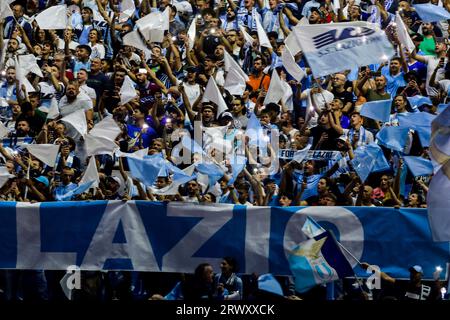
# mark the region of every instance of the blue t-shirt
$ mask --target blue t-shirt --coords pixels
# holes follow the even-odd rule
[[[152,140],[158,136],[156,132],[152,127],[148,127],[146,132],[141,135],[143,149],[149,147]],[[141,132],[142,128],[132,125],[128,124],[127,127],[128,131],[128,135],[133,139],[137,137],[140,132]],[[135,144],[135,145],[139,145],[139,139],[138,139]]]
[[[317,174],[309,176],[306,178],[307,188],[304,190],[300,200],[304,200],[310,197],[318,195],[317,187],[319,180],[324,176],[321,174]],[[297,183],[297,187],[296,188],[299,192],[303,181],[303,173],[298,172],[294,172],[294,178]]]
[[[386,92],[387,92],[392,96],[390,97],[395,97],[398,89],[399,87],[403,87],[407,85],[407,84],[404,78],[404,73],[402,72],[395,76],[390,75],[389,68],[388,66],[384,66],[381,71],[382,75],[384,75],[387,81],[386,88]]]

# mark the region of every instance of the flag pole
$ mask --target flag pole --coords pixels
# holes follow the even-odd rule
[[[342,249],[347,253],[360,265],[362,264],[349,250],[338,241],[337,242]]]
[[[27,180],[31,179],[30,178],[30,170],[31,164],[31,160],[30,158],[28,162],[27,175]],[[28,185],[26,185],[24,197],[26,200],[28,193]]]
[[[333,230],[328,230],[328,231],[332,236],[338,245],[347,253],[360,265],[362,265],[362,263],[344,246],[338,241],[337,240],[333,232],[331,231]]]

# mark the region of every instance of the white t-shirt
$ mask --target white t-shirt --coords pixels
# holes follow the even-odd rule
[[[59,38],[58,41],[58,45],[57,45],[59,50],[64,50],[65,48],[65,44],[64,40]],[[69,45],[69,49],[72,50],[76,50],[76,48],[79,44],[79,43],[74,41],[70,41]]]
[[[450,86],[450,79],[446,79],[438,81],[440,89],[446,92],[449,92]]]
[[[96,93],[94,89],[90,87],[85,84],[80,86],[80,92],[82,91],[84,93],[88,96],[93,100],[96,100],[97,96],[96,97]]]
[[[321,110],[325,110],[325,105],[326,103],[330,103],[334,98],[334,94],[329,91],[323,89],[321,93],[312,94],[315,101],[316,106]],[[307,126],[309,128],[311,128],[317,125],[319,116],[318,114],[313,107],[310,100],[310,93],[311,89],[307,89],[301,94],[306,93],[307,97],[306,112],[309,113],[310,119]]]
[[[423,56],[426,60],[427,66],[426,89],[428,95],[431,96],[437,96],[439,91],[435,88],[429,85],[430,80],[433,73],[437,65],[439,64],[440,58],[439,58],[432,56]],[[435,81],[437,82],[443,79],[444,79],[445,73],[445,68],[441,68],[437,71]],[[448,58],[445,58],[445,62],[444,66],[448,62]]]
[[[98,43],[94,45],[92,45],[89,41],[88,45],[91,47],[92,51],[90,58],[91,60],[95,58],[97,58],[104,59],[105,55],[105,46],[102,44]]]
[[[59,104],[60,113],[62,117],[64,117],[76,111],[81,110],[87,111],[88,110],[93,109],[93,104],[91,98],[83,92],[81,90],[75,100],[70,103],[67,100],[67,96],[63,96]]]

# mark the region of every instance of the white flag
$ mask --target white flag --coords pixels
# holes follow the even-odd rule
[[[130,79],[130,77],[126,75],[119,93],[120,97],[120,104],[124,105],[125,104],[129,102],[138,96],[136,92],[136,90],[134,86],[134,82]]]
[[[245,28],[241,25],[239,27],[242,34],[243,34],[246,44],[250,45],[251,46],[253,44],[254,40],[252,36],[246,32]]]
[[[411,54],[415,48],[415,46],[409,35],[408,30],[403,21],[399,13],[400,12],[396,12],[396,18],[395,20],[397,28],[397,32],[399,40],[403,47],[404,48],[408,49],[408,50]]]
[[[96,137],[103,137],[108,139],[112,141],[114,141],[121,132],[120,128],[115,121],[112,116],[108,116],[98,123],[90,130],[89,134]]]
[[[148,50],[148,49],[146,45],[141,38],[137,29],[126,34],[123,38],[123,44],[129,46],[131,46],[140,50],[144,51]]]
[[[130,17],[132,17],[136,9],[135,5],[133,0],[124,0],[122,1],[121,12],[119,18],[119,22],[123,23],[123,22],[127,21]]]
[[[258,17],[255,17],[256,24],[258,37],[260,46],[263,47],[272,48],[272,45],[271,45],[267,35]]]
[[[15,178],[15,175],[9,173],[9,172],[6,167],[2,166],[1,168],[0,166],[0,188],[2,188],[5,183],[11,178]]]
[[[13,13],[7,1],[0,1],[0,19],[7,18],[5,17],[13,16]],[[3,36],[2,34],[1,36]]]
[[[60,120],[69,124],[78,132],[82,135],[85,135],[87,132],[87,124],[85,112],[84,110],[78,110],[76,111],[71,113],[65,117]]]
[[[301,51],[301,48],[297,40],[297,38],[295,34],[294,29],[298,28],[300,26],[296,25],[298,26],[295,26],[290,34],[286,37],[285,42],[285,46],[289,47],[289,49],[292,55],[294,56]]]
[[[216,103],[218,107],[217,114],[216,116],[219,116],[220,114],[228,109],[227,105],[223,97],[218,88],[213,76],[212,75],[209,79],[207,86],[206,86],[203,98],[203,102],[207,102],[210,101]]]
[[[248,75],[245,73],[239,65],[229,53],[225,50],[224,53],[224,70],[229,73],[230,69],[234,69],[245,81],[248,81],[249,79]]]
[[[54,167],[56,162],[56,160],[59,150],[60,145],[50,144],[25,144],[26,147],[30,153],[48,166],[50,167]]]
[[[8,135],[9,131],[4,125],[2,121],[0,121],[0,139],[1,139]]]
[[[288,73],[296,80],[299,82],[306,76],[306,74],[300,67],[296,62],[295,59],[287,45],[285,45],[284,49],[281,56],[281,60]]]
[[[192,50],[194,46],[196,34],[196,29],[197,17],[195,17],[192,21],[187,33],[189,41],[189,50]]]
[[[83,175],[79,183],[79,185],[90,182],[90,181],[94,181],[94,182],[91,187],[96,189],[99,185],[100,180],[96,163],[95,156],[91,156],[91,157]]]
[[[44,77],[40,68],[37,63],[36,57],[32,54],[27,54],[29,55],[19,55],[18,58],[19,63],[22,68],[25,72],[25,74],[32,73],[36,74],[40,77]]]
[[[38,14],[35,18],[35,20],[38,24],[41,29],[45,29],[49,30],[54,29],[66,29],[68,24],[67,9],[67,5],[59,5],[55,6],[52,6]]]
[[[296,151],[293,157],[293,161],[295,161],[299,163],[301,163],[304,159],[308,153],[308,152],[312,146],[311,144],[308,144],[305,148],[300,150]]]
[[[107,138],[103,137],[97,137],[90,134],[88,134],[84,136],[84,137],[86,145],[86,151],[88,155],[98,155],[107,154],[112,156],[114,154],[115,150],[119,148],[117,144],[113,141]]]
[[[246,81],[240,74],[236,69],[230,69],[227,74],[225,81],[224,88],[229,91],[230,94],[235,95],[241,95],[244,93],[246,86]]]
[[[266,95],[264,101],[264,105],[266,105],[271,102],[275,103],[279,103],[279,101],[283,98],[285,91],[285,87],[282,82],[276,70],[274,69],[272,73],[272,75],[270,83],[267,94]]]
[[[159,43],[163,42],[164,36],[164,30],[160,29],[143,29],[145,30],[141,30],[141,32],[146,40],[150,42],[155,42]]]
[[[350,22],[348,23],[338,23],[314,25],[307,25],[293,29],[297,38],[297,42],[301,47],[303,51],[315,77],[325,76],[337,72],[377,63],[388,60],[395,54],[395,50],[385,34],[384,30],[380,29],[376,24],[364,22]]]
[[[60,115],[59,110],[58,104],[56,99],[54,96],[51,100],[51,102],[50,106],[48,110],[47,117],[47,119],[54,119],[58,117]]]
[[[170,7],[166,7],[164,11],[162,13],[162,29],[165,30],[169,30],[170,26],[170,13],[171,9]]]
[[[28,93],[37,91],[35,89],[26,77],[26,71],[24,71],[19,62],[16,55],[16,57],[14,57],[16,69],[16,78],[19,82],[20,86],[24,85],[27,92]]]
[[[148,152],[149,148],[147,147],[148,148],[141,149],[132,153],[126,153],[122,152],[119,150],[117,150],[115,154],[117,158],[118,157],[128,157],[142,160],[144,157],[148,155]]]
[[[163,31],[169,29],[169,12],[167,8],[164,12],[153,12],[136,21],[136,24],[144,34],[144,30],[151,30],[158,29]]]

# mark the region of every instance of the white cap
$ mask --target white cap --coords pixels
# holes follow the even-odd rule
[[[177,11],[181,14],[186,13],[193,13],[192,5],[187,1],[183,1],[172,4],[176,7]]]

